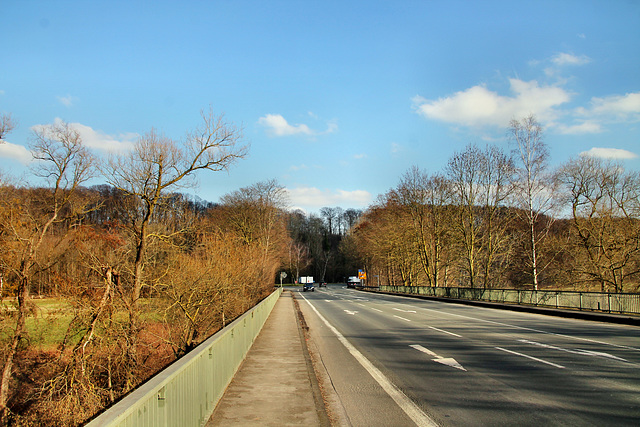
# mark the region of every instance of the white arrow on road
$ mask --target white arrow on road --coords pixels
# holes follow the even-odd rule
[[[358,313],[358,311],[353,311],[344,309],[346,310],[343,310],[348,314],[350,315],[354,315]]]
[[[433,361],[439,363],[461,370],[465,371],[467,370],[454,359],[452,358],[445,358],[438,355],[434,352],[420,345],[410,345],[410,347],[434,357]]]

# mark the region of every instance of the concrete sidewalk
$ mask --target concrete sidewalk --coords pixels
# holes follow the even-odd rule
[[[222,397],[206,426],[245,426],[250,425],[273,426],[327,426],[329,423],[302,331],[291,291],[285,291],[278,300],[264,326],[248,353],[246,358]]]

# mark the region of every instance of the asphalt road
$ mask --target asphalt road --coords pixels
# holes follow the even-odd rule
[[[314,352],[333,414],[344,425],[364,426],[443,425],[466,426],[507,425],[640,426],[640,331],[638,327],[572,319],[360,292],[340,286],[331,285],[313,292],[300,292],[301,308],[309,328],[311,348]]]

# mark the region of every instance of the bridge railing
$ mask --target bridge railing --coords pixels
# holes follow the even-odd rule
[[[252,309],[202,343],[192,351],[149,380],[89,423],[89,427],[108,426],[144,427],[193,426],[200,426],[206,423],[264,324],[283,289],[279,288],[268,297]]]
[[[466,288],[456,287],[404,286],[380,286],[374,288],[384,292],[413,294],[437,297],[503,303],[507,303],[566,309],[572,309],[622,314],[640,314],[640,293],[609,293],[566,291],[497,289]]]

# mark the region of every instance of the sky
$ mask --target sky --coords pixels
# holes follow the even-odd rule
[[[617,160],[628,170],[640,170],[640,0],[470,1],[332,1],[267,1],[1,0],[0,113],[10,113],[19,125],[0,145],[0,172],[31,184],[29,143],[34,129],[63,119],[79,130],[85,144],[99,156],[128,151],[136,140],[153,128],[178,142],[201,122],[200,111],[210,109],[242,129],[244,143],[250,144],[249,155],[225,172],[203,172],[198,175],[199,186],[188,192],[216,203],[222,195],[273,178],[288,190],[290,207],[316,213],[324,206],[365,209],[396,184],[412,165],[431,173],[442,172],[450,157],[470,144],[495,144],[509,151],[508,121],[534,114],[542,125],[554,167],[583,154]]]

